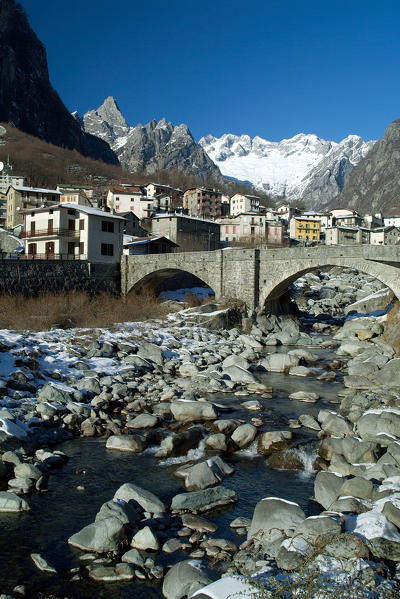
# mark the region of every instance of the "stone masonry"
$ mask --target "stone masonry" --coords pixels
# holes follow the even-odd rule
[[[272,305],[284,294],[288,286],[305,273],[315,269],[336,266],[351,268],[373,276],[391,289],[400,300],[400,246],[322,246],[311,248],[251,249],[230,249],[207,252],[176,253],[138,256],[121,256],[121,286],[123,295],[147,285],[154,288],[165,279],[182,271],[192,273],[213,289],[217,300],[223,297],[243,300],[249,309]]]

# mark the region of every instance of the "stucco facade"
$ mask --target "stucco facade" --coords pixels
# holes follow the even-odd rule
[[[24,242],[26,255],[50,258],[60,258],[86,260],[93,262],[114,263],[118,262],[122,253],[123,218],[93,208],[71,204],[61,204],[53,207],[24,211],[25,223],[25,230],[22,235]]]

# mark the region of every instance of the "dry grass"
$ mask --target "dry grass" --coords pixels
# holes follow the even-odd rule
[[[193,293],[186,293],[184,299],[184,303],[185,303],[187,307],[199,307],[199,306],[211,303],[215,300],[215,296],[211,295],[201,298],[196,295]]]
[[[51,328],[74,328],[109,327],[117,323],[129,321],[139,321],[166,315],[168,308],[149,290],[145,290],[139,295],[131,294],[125,297],[114,297],[105,293],[92,297],[80,292],[74,292],[54,295],[48,294],[33,298],[27,298],[20,296],[0,296],[0,328],[18,330],[47,330]]]

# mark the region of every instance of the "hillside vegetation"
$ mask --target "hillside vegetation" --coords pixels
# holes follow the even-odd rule
[[[5,145],[0,145],[0,161],[7,162],[8,156],[14,169],[14,174],[26,177],[29,185],[36,187],[53,188],[59,183],[81,185],[92,185],[100,190],[113,183],[146,184],[152,181],[174,186],[184,190],[193,186],[204,186],[204,182],[185,172],[169,171],[161,171],[151,176],[140,173],[130,173],[119,166],[112,165],[83,156],[76,151],[63,148],[50,144],[36,137],[27,134],[13,127],[7,123],[0,123],[6,129],[7,133],[3,140]],[[221,185],[210,179],[205,185],[209,187],[217,187],[226,194],[243,193],[253,193],[246,185],[234,182]],[[264,196],[265,201],[270,205],[268,196]]]

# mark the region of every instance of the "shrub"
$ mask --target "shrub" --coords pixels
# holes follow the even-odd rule
[[[73,292],[66,294],[47,294],[34,298],[26,298],[22,295],[0,297],[0,328],[19,330],[45,330],[54,327],[60,328],[89,327],[109,327],[120,322],[144,320],[165,315],[168,309],[155,295],[152,291],[146,289],[140,294],[131,294],[121,297],[114,297],[108,294],[104,293],[91,297],[81,292]]]

